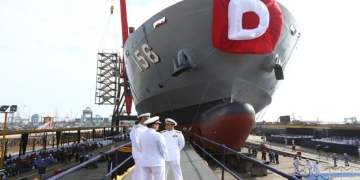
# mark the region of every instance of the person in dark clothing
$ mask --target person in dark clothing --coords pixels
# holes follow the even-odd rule
[[[298,157],[299,158],[297,154],[295,154],[294,159],[295,161]]]
[[[111,157],[108,157],[107,163],[108,161],[108,167],[107,172],[109,173],[111,169],[112,161]]]
[[[82,153],[80,156],[80,163],[83,163],[84,161],[84,155]]]
[[[292,144],[292,152],[296,151],[295,150],[295,144]]]
[[[66,162],[65,159],[66,159],[65,154],[65,152],[63,150],[61,153],[61,162]]]
[[[279,164],[278,156],[279,156],[278,152],[276,150],[275,152],[275,158],[276,164]]]
[[[79,159],[79,153],[77,151],[75,155],[76,161],[77,163]]]
[[[266,162],[266,151],[262,151],[262,160],[265,160]]]
[[[68,154],[68,162],[72,161],[71,160],[72,154],[70,151]]]

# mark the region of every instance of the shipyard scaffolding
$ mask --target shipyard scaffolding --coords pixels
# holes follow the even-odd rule
[[[100,105],[114,105],[112,116],[111,126],[117,126],[115,134],[119,132],[120,121],[125,120],[136,120],[136,116],[131,116],[132,103],[132,99],[130,86],[126,72],[125,64],[123,59],[116,50],[103,49],[98,51],[97,66],[96,88],[95,99],[95,104]],[[133,27],[129,30],[126,19],[127,19],[125,10],[126,5],[124,0],[120,0],[121,12],[122,29],[122,33],[123,45],[128,37],[129,31],[133,32]],[[112,5],[110,9],[111,9],[109,21],[113,18],[114,8]],[[112,127],[111,131],[114,133],[114,129]],[[124,132],[123,127],[120,131]],[[106,37],[103,37],[103,38],[105,42]]]
[[[119,62],[119,56],[117,52],[113,52],[112,50],[102,50],[98,53],[97,66],[97,70],[96,89],[95,104],[102,105],[111,105],[115,104],[116,93],[118,88],[117,86],[119,79],[117,75],[120,70],[118,60]]]

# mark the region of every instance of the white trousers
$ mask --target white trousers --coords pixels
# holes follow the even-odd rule
[[[145,179],[143,177],[143,173],[142,168],[140,164],[140,159],[134,159],[135,163],[135,167],[134,167],[132,176],[132,180],[141,180]]]
[[[313,172],[313,168],[308,168],[309,172],[309,174],[312,174]]]
[[[170,165],[172,169],[172,172],[173,170],[175,180],[183,180],[182,172],[180,164],[180,158],[179,160],[171,161],[165,161],[165,176],[166,180],[168,176],[168,172]]]
[[[163,166],[157,166],[153,167],[142,167],[144,180],[165,180],[165,167]]]
[[[300,166],[299,165],[295,165],[295,173],[300,173]]]

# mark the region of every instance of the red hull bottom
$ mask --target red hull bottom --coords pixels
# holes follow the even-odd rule
[[[235,150],[239,150],[240,148],[246,140],[254,124],[255,120],[255,114],[246,114],[236,113],[234,114],[229,114],[223,115],[201,123],[193,124],[189,132],[195,133],[215,142],[220,144],[224,144],[228,147]],[[221,151],[221,149],[218,145],[211,143],[205,143],[205,147],[212,150],[217,151]],[[202,146],[203,144],[199,137],[195,141]],[[188,124],[183,127],[190,127]]]

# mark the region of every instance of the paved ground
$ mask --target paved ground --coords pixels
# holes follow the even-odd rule
[[[184,148],[181,152],[181,166],[184,179],[185,180],[216,180],[218,179],[214,173],[211,169],[195,151],[189,144],[186,144]],[[170,168],[167,180],[174,180],[174,177],[172,172]],[[132,172],[132,171],[127,175],[125,176],[124,180],[131,180]]]
[[[337,176],[348,176],[346,177],[335,177],[332,179],[341,179],[345,180],[356,179],[360,179],[360,175],[355,173],[360,173],[360,166],[357,161],[356,163],[350,162],[350,168],[344,168],[344,161],[340,160],[338,163],[338,167],[336,168],[333,167],[333,163],[328,156],[319,156],[314,149],[303,148],[301,147],[296,147],[296,151],[301,151],[303,157],[300,164],[305,165],[306,163],[306,158],[310,159],[314,165],[316,160],[318,160],[322,166],[325,171],[322,171],[322,177],[328,178],[330,169],[330,178],[332,173]],[[282,144],[265,142],[266,146],[270,149],[276,150],[280,153],[279,160],[280,164],[276,164],[272,163],[269,165],[284,172],[290,174],[295,174],[295,169],[293,165],[294,160],[293,155],[297,152],[292,152],[291,146],[286,147]],[[241,173],[237,171],[236,175],[237,174],[244,180],[270,180],[284,179],[284,178],[268,170],[268,176],[258,177],[252,177],[247,173]],[[250,143],[254,145],[259,145],[263,142],[260,136],[249,135],[246,143]],[[221,168],[216,167],[212,167],[212,168],[220,178],[221,176]],[[302,171],[304,168],[303,174],[308,173],[308,171],[305,166],[301,166]],[[247,153],[247,148],[245,144],[241,152]],[[236,178],[228,176],[225,180],[231,180]],[[261,161],[261,154],[262,153],[258,154],[257,160]],[[353,160],[358,160],[358,158],[350,157]],[[312,176],[306,179],[316,179]],[[352,171],[355,174],[351,174]],[[341,157],[343,155],[338,155]],[[327,153],[330,155],[331,153]],[[340,173],[343,172],[343,174]]]

